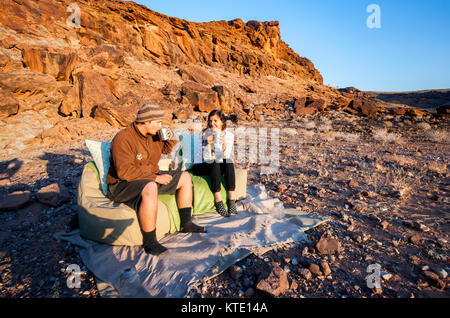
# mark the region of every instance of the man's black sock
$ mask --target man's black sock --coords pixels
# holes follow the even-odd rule
[[[143,239],[143,246],[145,251],[150,254],[157,256],[162,254],[167,251],[168,251],[166,247],[165,247],[159,243],[158,242],[156,238],[156,229],[150,232],[146,232],[142,231]]]
[[[191,212],[192,208],[181,208],[183,209],[179,209],[179,211],[181,222],[181,232],[186,233],[205,233],[207,232],[205,228],[206,227],[199,226],[195,224],[191,221]]]

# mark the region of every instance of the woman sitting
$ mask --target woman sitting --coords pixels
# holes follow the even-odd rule
[[[235,171],[234,164],[231,158],[233,153],[234,139],[234,135],[230,131],[226,130],[226,115],[220,110],[214,110],[209,114],[207,128],[203,132],[203,162],[200,164],[195,164],[192,168],[192,174],[200,176],[209,176],[211,180],[211,189],[214,194],[216,211],[222,216],[227,217],[237,213],[236,204],[234,197],[235,185]],[[221,194],[221,178],[222,174],[225,178],[226,184],[226,188],[228,192],[228,212],[226,209]]]

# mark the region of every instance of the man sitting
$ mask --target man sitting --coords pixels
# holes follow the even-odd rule
[[[158,164],[162,154],[169,154],[177,142],[169,129],[169,140],[164,141],[159,138],[158,132],[162,127],[162,122],[164,118],[164,113],[158,106],[146,103],[140,108],[135,121],[116,135],[111,143],[110,167],[106,181],[108,185],[108,197],[115,202],[124,203],[134,209],[137,213],[143,237],[143,246],[146,252],[156,256],[168,251],[163,245],[159,244],[156,238],[156,226],[158,199],[158,194],[176,194],[176,199],[181,221],[181,232],[206,233],[205,228],[192,223],[191,218],[193,195],[192,181],[189,173],[179,170],[160,173]]]

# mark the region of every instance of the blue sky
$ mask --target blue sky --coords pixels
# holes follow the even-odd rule
[[[279,20],[282,39],[299,54],[311,60],[324,77],[324,84],[336,87],[354,86],[362,90],[397,91],[450,88],[450,0],[370,0],[320,0],[316,1],[304,0],[232,0],[222,1],[200,0],[183,1],[179,0],[134,0],[153,10],[161,13],[195,22],[206,22],[216,20],[231,20],[240,17],[245,23],[249,20],[270,21]],[[381,28],[367,28],[367,20],[374,12],[366,12],[367,7],[371,4],[376,4],[380,9]]]

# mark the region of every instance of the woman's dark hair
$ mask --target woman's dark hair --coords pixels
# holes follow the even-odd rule
[[[220,119],[222,121],[223,125],[222,129],[225,130],[227,126],[227,124],[226,123],[228,118],[227,117],[223,112],[222,110],[214,110],[209,113],[207,121],[207,127],[210,128],[211,128],[210,123],[210,118],[215,115],[217,115]]]

